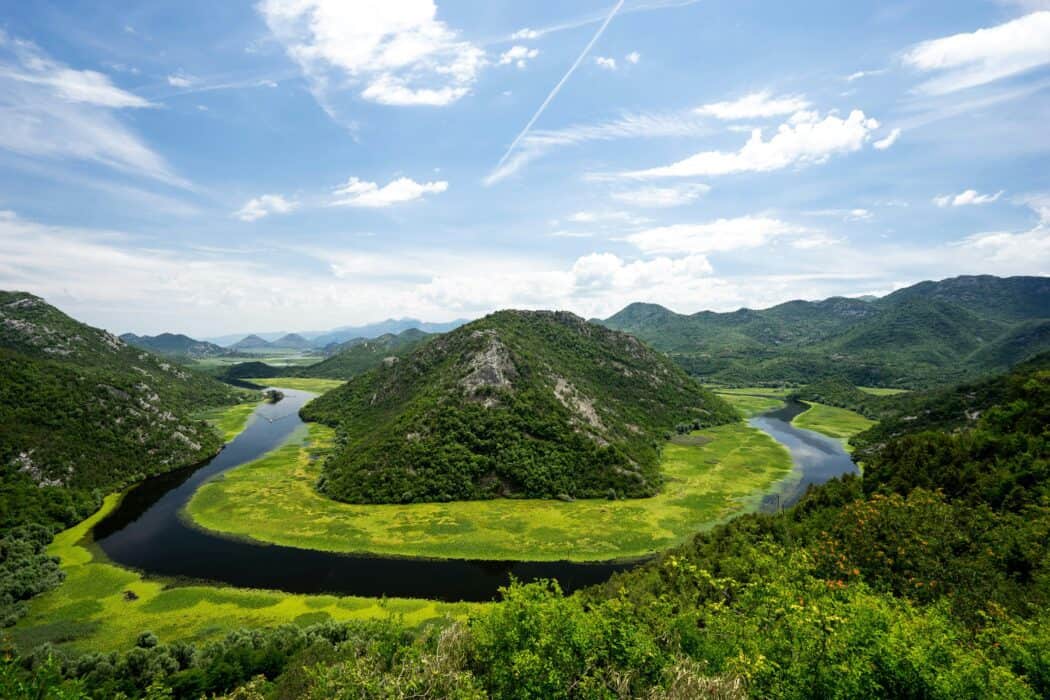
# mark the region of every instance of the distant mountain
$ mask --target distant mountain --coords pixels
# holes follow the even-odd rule
[[[397,334],[410,329],[415,329],[429,334],[442,333],[453,330],[467,323],[468,319],[458,319],[450,322],[438,323],[425,322],[417,319],[388,319],[381,322],[359,326],[347,326],[334,329],[328,332],[317,335],[310,340],[315,348],[323,348],[332,344],[340,344],[356,339],[369,339],[388,334]]]
[[[686,370],[709,381],[743,384],[782,381],[804,384],[840,375],[857,384],[916,385],[962,381],[977,374],[999,371],[1050,347],[1050,279],[1043,277],[966,276],[935,282],[923,282],[874,300],[835,298],[815,302],[793,301],[763,310],[743,309],[728,313],[702,312],[685,316],[654,304],[632,304],[600,323],[612,328],[629,332],[670,354]]]
[[[349,379],[377,366],[388,358],[395,358],[410,352],[433,335],[413,328],[397,334],[386,334],[373,339],[359,338],[334,347],[334,351],[323,361],[316,364],[297,368],[295,374],[301,376],[322,378]]]
[[[97,506],[97,494],[114,491],[144,477],[201,461],[219,450],[222,443],[217,431],[190,416],[205,407],[237,400],[228,386],[128,344],[110,333],[76,321],[38,297],[22,292],[0,292],[0,484],[0,527],[17,520],[25,508],[39,508],[41,502],[55,502],[47,511],[63,525],[87,515]]]
[[[228,353],[226,349],[210,342],[196,340],[187,336],[180,334],[163,333],[156,336],[139,336],[131,333],[127,333],[120,336],[121,340],[129,344],[158,354],[176,358],[185,358],[192,359],[221,356]]]
[[[312,347],[312,343],[299,334],[290,333],[270,342],[269,346],[276,349],[285,349],[304,350]]]
[[[239,350],[257,350],[271,348],[272,344],[255,334],[244,337],[239,341],[230,346],[230,350],[238,351]]]
[[[303,417],[336,426],[340,435],[335,452],[327,458],[318,488],[336,499],[354,502],[412,502],[478,499],[505,496],[538,497],[637,497],[654,495],[663,483],[658,460],[665,435],[679,424],[712,425],[738,420],[735,411],[686,375],[667,358],[631,336],[593,324],[567,312],[501,311],[423,343],[407,356],[387,362],[312,401],[301,410]]]

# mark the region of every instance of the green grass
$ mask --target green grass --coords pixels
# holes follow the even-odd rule
[[[67,578],[61,586],[32,600],[29,614],[8,632],[21,649],[30,649],[46,641],[84,651],[108,651],[131,648],[139,632],[151,630],[164,642],[211,639],[243,627],[273,626],[291,622],[316,622],[322,619],[343,620],[400,616],[408,626],[447,616],[462,617],[483,607],[479,604],[442,602],[419,600],[296,595],[279,592],[201,585],[175,586],[175,581],[148,578],[108,562],[90,541],[90,529],[119,503],[120,495],[109,495],[96,515],[57,535],[48,552],[60,558]],[[138,597],[129,600],[125,591]]]
[[[311,452],[331,440],[332,430],[313,423],[306,434],[257,461],[234,470],[202,487],[188,505],[188,517],[204,528],[272,543],[337,552],[367,552],[391,555],[512,560],[565,560],[588,561],[633,558],[673,546],[700,530],[754,506],[762,493],[793,468],[788,452],[769,436],[740,422],[700,431],[709,441],[693,440],[699,445],[666,444],[661,465],[669,482],[656,497],[615,501],[496,500],[402,505],[351,505],[327,499],[313,489],[320,471],[320,460],[311,459]]]
[[[868,394],[876,396],[892,396],[909,393],[909,390],[905,389],[882,388],[878,387],[856,387],[860,390]]]
[[[344,380],[316,378],[275,377],[271,378],[248,379],[243,380],[260,386],[282,388],[305,391],[322,394],[344,384]]]
[[[246,426],[249,419],[258,405],[258,401],[254,401],[226,407],[221,407],[197,414],[197,418],[206,420],[216,427],[222,435],[225,443],[232,441]]]
[[[259,361],[274,366],[304,366],[314,364],[321,361],[323,357],[316,355],[303,355],[299,351],[279,352],[268,350],[264,352],[254,353],[244,351],[236,355],[201,358],[196,359],[188,364],[199,369],[212,369],[220,367],[224,367],[249,361]]]
[[[771,397],[728,393],[719,392],[717,395],[735,407],[745,418],[749,418],[760,413],[776,409],[784,405],[783,400]]]
[[[855,412],[840,408],[825,405],[817,403],[805,402],[810,408],[796,417],[791,423],[797,427],[814,431],[840,440],[849,452],[851,448],[848,443],[848,439],[872,426],[876,423]]]

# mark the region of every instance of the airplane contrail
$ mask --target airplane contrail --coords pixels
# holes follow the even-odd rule
[[[569,78],[588,54],[614,17],[624,4],[625,0],[619,0],[609,13],[595,34],[566,73],[551,91],[521,132],[517,136],[498,163],[496,169],[502,166],[523,138],[529,131]]]

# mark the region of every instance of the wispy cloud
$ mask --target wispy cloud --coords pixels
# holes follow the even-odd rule
[[[981,85],[1024,72],[1039,66],[1050,64],[1050,11],[1039,11],[999,25],[922,42],[907,51],[903,56],[904,63],[920,71],[938,74],[918,87],[920,91],[929,94],[943,94]]]
[[[761,91],[742,96],[734,100],[724,101],[704,105],[696,109],[697,114],[727,121],[744,119],[763,118],[792,114],[808,108],[810,104],[804,97],[796,95],[780,96],[774,96],[770,91]]]
[[[883,138],[878,140],[873,143],[874,148],[878,150],[886,150],[895,144],[902,134],[902,128],[894,128]]]
[[[486,180],[486,184],[491,184],[506,176],[495,177],[507,161],[518,145],[529,132],[533,126],[591,50],[622,6],[625,0],[618,0],[606,17],[604,21],[574,62],[550,92],[522,130],[513,141],[497,164],[495,170]]]
[[[539,50],[521,45],[516,45],[501,54],[497,64],[502,65],[514,64],[520,69],[524,69],[529,61],[536,58],[539,54]]]
[[[4,126],[0,130],[0,147],[26,157],[90,161],[121,171],[150,178],[181,187],[189,187],[188,183],[174,173],[162,157],[153,151],[118,118],[119,110],[147,108],[153,106],[149,101],[117,86],[106,75],[90,70],[77,70],[54,60],[32,43],[12,38],[0,31],[0,109]]]
[[[719,219],[713,222],[690,224],[677,224],[647,229],[628,236],[624,239],[647,254],[704,254],[759,247],[780,236],[805,233],[808,229],[767,216],[745,216],[731,219]]]
[[[611,57],[597,56],[594,59],[594,63],[599,67],[607,70],[614,71],[617,69],[616,59]]]
[[[519,147],[509,159],[490,173],[485,180],[485,184],[492,184],[513,174],[532,161],[555,149],[591,142],[638,138],[698,136],[710,132],[711,128],[707,121],[689,110],[674,112],[628,113],[609,121],[586,124],[578,124],[555,130],[534,130],[521,140]]]
[[[649,186],[613,192],[611,196],[617,200],[632,205],[641,207],[666,208],[684,205],[692,202],[710,191],[710,186],[702,183],[685,184],[661,187]]]

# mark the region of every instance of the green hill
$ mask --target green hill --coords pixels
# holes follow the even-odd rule
[[[0,497],[0,525],[19,523],[21,513],[38,502],[67,503],[50,517],[60,523],[75,522],[69,503],[95,491],[86,501],[97,500],[97,493],[113,490],[149,475],[197,462],[215,453],[222,446],[219,435],[205,423],[190,418],[190,413],[206,406],[234,402],[236,398],[228,386],[129,345],[110,333],[79,323],[34,295],[18,292],[0,292],[0,468],[3,473],[3,493]]]
[[[131,333],[127,333],[120,336],[121,340],[128,344],[162,355],[180,359],[193,359],[222,356],[228,352],[225,348],[209,342],[196,340],[182,334],[163,333],[155,336],[139,336]]]
[[[963,381],[989,371],[1003,371],[1011,365],[1050,347],[1050,280],[1042,277],[1015,277],[971,276],[917,284],[876,300],[833,298],[817,302],[793,301],[763,310],[742,309],[731,313],[702,312],[685,316],[652,304],[633,304],[600,323],[631,333],[672,356],[685,370],[710,382],[742,385],[786,381],[804,384],[831,377],[843,377],[856,384],[919,386]]]
[[[660,488],[659,454],[665,435],[681,422],[709,425],[736,421],[734,409],[704,390],[666,358],[629,335],[612,331],[565,312],[501,311],[429,341],[404,358],[387,362],[303,407],[303,417],[338,427],[340,447],[326,460],[319,488],[336,499],[354,502],[410,502],[479,499],[503,496],[532,497],[650,496]]]
[[[387,358],[401,356],[413,350],[432,336],[417,329],[409,329],[398,334],[388,333],[373,339],[357,339],[337,346],[335,352],[319,363],[295,369],[291,374],[297,376],[340,379],[349,379],[365,372],[379,365]]]

